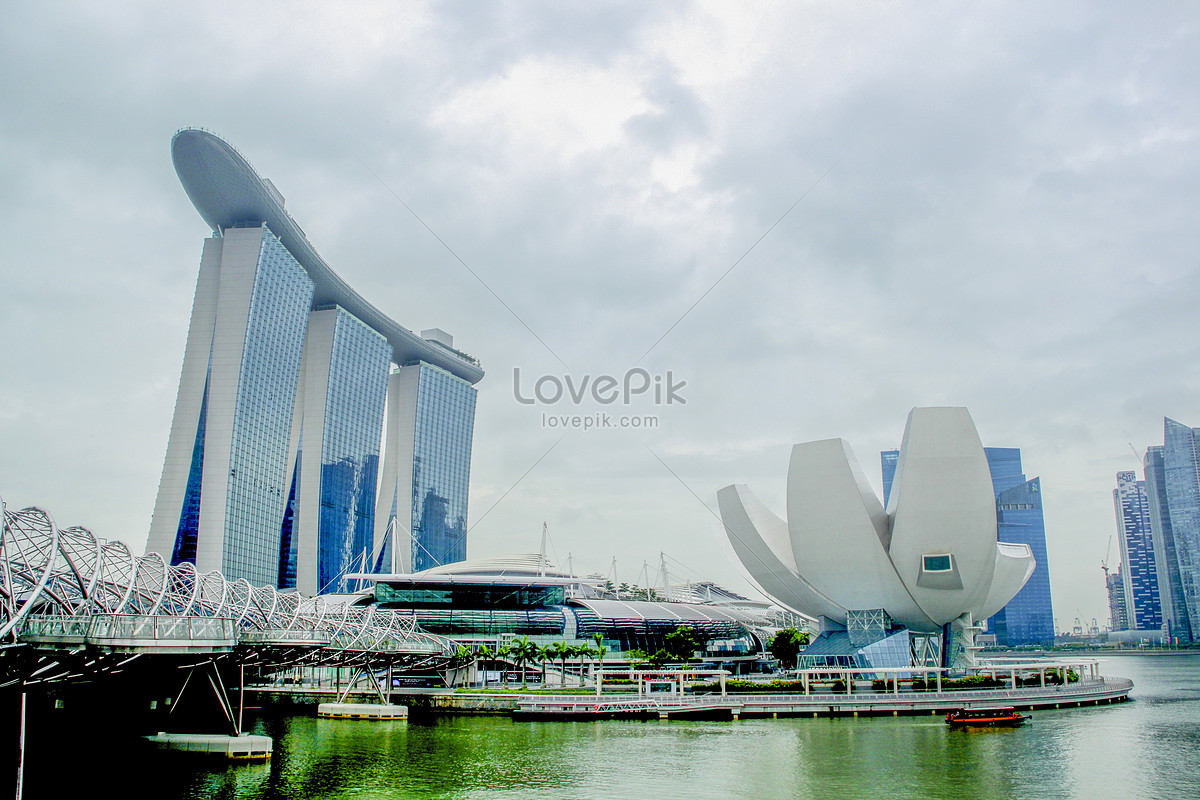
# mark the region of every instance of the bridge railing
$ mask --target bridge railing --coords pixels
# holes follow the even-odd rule
[[[237,631],[233,620],[228,618],[196,617],[100,615],[94,617],[90,637],[97,639],[139,639],[162,640],[237,640]]]
[[[81,643],[101,643],[115,641],[136,641],[155,642],[170,641],[235,643],[239,635],[233,619],[224,618],[178,617],[155,615],[96,615],[81,617],[30,615],[23,622],[17,638],[30,643],[57,641],[77,640]]]
[[[239,641],[244,644],[255,645],[305,645],[324,646],[330,643],[329,636],[319,630],[289,629],[273,629],[269,630],[241,630],[239,637]]]

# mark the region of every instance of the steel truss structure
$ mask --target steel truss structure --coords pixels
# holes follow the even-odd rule
[[[0,686],[89,678],[122,670],[129,662],[149,656],[201,656],[197,663],[219,660],[268,672],[297,664],[435,670],[451,664],[457,647],[450,640],[420,631],[413,615],[336,602],[228,580],[218,572],[197,573],[192,563],[169,566],[157,552],[135,557],[124,543],[101,540],[84,527],[58,528],[49,513],[36,507],[10,513],[0,497]]]

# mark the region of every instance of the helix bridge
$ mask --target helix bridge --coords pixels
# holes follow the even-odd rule
[[[252,585],[245,580],[229,580],[218,572],[198,573],[192,564],[168,565],[157,552],[135,557],[123,542],[102,540],[83,527],[59,528],[47,512],[36,507],[11,512],[0,499],[0,688],[75,681],[92,681],[146,664],[190,659],[197,664],[250,667],[265,675],[296,667],[351,667],[366,675],[372,671],[436,673],[454,664],[456,647],[449,640],[420,631],[413,615]]]

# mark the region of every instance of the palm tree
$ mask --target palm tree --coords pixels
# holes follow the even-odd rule
[[[507,645],[498,645],[495,651],[495,656],[497,660],[508,659],[511,655],[511,646]],[[501,683],[502,687],[507,685],[507,669],[503,668],[501,672]]]
[[[571,648],[573,656],[578,657],[580,661],[579,682],[579,687],[583,689],[584,683],[585,661],[595,656],[596,652],[587,644],[582,644]]]
[[[462,644],[458,644],[454,656],[454,660],[455,675],[454,682],[457,686],[459,682],[459,671],[466,662],[471,660],[473,656],[472,650]]]
[[[566,660],[575,654],[575,648],[563,641],[557,641],[545,649],[552,660],[556,659],[560,661],[560,685],[565,689],[566,679]]]
[[[555,651],[553,645],[544,645],[540,646],[535,644],[534,646],[537,660],[541,669],[543,686],[547,684],[546,670],[545,666],[547,662],[552,662],[556,657]]]
[[[607,650],[603,645],[603,633],[597,632],[592,635],[593,642],[594,640],[596,644],[595,654],[596,652],[597,669],[603,669],[603,660]]]
[[[476,667],[478,673],[478,665],[480,661],[486,662],[494,658],[495,654],[493,649],[487,644],[478,646],[475,650]],[[485,668],[484,675],[483,685],[487,687],[487,671]]]
[[[522,683],[522,689],[527,688],[527,679],[525,665],[530,661],[538,657],[538,646],[526,636],[522,636],[513,640],[508,647],[509,655],[521,669]]]

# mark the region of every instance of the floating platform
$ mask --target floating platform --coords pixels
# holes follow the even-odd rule
[[[273,740],[268,736],[243,734],[239,735],[165,733],[161,732],[155,735],[142,737],[156,749],[165,751],[192,752],[220,756],[236,760],[270,760],[273,748]]]
[[[371,703],[320,703],[318,707],[317,716],[324,718],[385,720],[406,719],[408,715],[408,708],[402,705]]]

